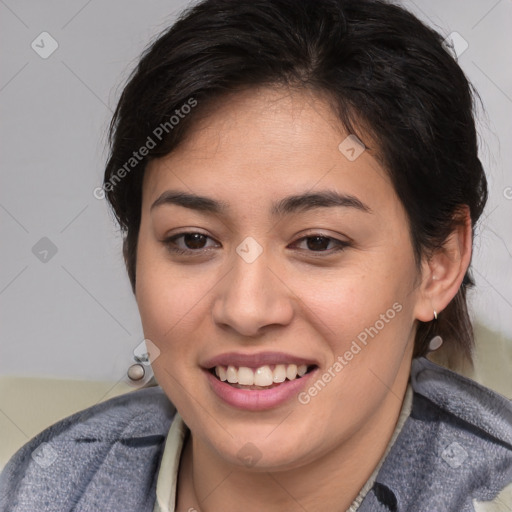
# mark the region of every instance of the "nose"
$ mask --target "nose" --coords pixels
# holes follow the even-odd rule
[[[235,254],[232,270],[228,272],[215,289],[217,294],[214,301],[212,314],[214,322],[225,329],[229,328],[246,337],[255,337],[260,335],[271,326],[285,326],[291,322],[294,312],[294,295],[279,275],[277,267],[272,268],[264,251],[255,261],[249,263]]]

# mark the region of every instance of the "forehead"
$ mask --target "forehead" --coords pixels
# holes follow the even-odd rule
[[[292,91],[288,89],[258,88],[225,97],[193,124],[185,140],[169,155],[149,163],[144,177],[143,204],[153,200],[169,187],[203,195],[215,195],[229,202],[243,202],[247,205],[280,199],[284,191],[288,195],[327,187],[347,194],[370,197],[376,194],[395,196],[386,171],[379,165],[374,151],[358,144],[353,135],[345,132],[326,99],[315,95],[309,91]]]

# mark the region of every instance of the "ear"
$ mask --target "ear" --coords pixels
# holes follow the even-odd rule
[[[469,207],[465,206],[459,210],[456,217],[458,221],[456,226],[442,246],[422,262],[422,281],[420,287],[419,298],[415,307],[415,318],[426,323],[434,319],[434,310],[439,314],[449,303],[457,293],[462,283],[463,279],[470,264],[472,251],[472,226]]]

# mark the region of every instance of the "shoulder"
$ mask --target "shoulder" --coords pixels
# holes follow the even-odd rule
[[[376,488],[395,504],[395,511],[448,510],[452,511],[481,510],[478,504],[492,502],[512,481],[512,402],[503,396],[465,377],[422,358],[413,360],[411,370],[411,383],[414,393],[411,413],[377,476]]]
[[[413,407],[413,414],[419,417],[430,405],[431,413],[435,410],[461,427],[465,424],[466,430],[481,438],[490,441],[500,442],[507,446],[512,448],[512,401],[472,380],[429,361],[425,358],[413,359],[411,371],[411,382],[416,398],[416,407]]]
[[[151,387],[127,393],[73,414],[49,427],[32,439],[13,455],[0,475],[0,511],[56,510],[63,511],[77,508],[91,510],[97,509],[110,510],[120,506],[124,510],[153,510],[147,507],[147,496],[154,488],[154,478],[160,459],[164,442],[175,412],[174,408],[160,387]]]

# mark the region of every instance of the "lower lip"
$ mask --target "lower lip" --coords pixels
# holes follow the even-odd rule
[[[286,380],[280,385],[270,389],[258,390],[252,390],[236,388],[225,382],[221,381],[208,371],[205,370],[210,385],[215,394],[221,399],[228,404],[239,409],[254,411],[259,411],[271,409],[279,406],[292,398],[297,396],[303,388],[305,388],[311,377],[317,372],[317,368],[301,377],[291,381]]]

